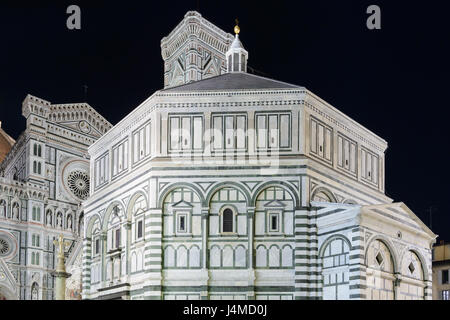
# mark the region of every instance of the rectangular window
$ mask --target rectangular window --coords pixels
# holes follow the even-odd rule
[[[178,217],[178,232],[186,232],[186,215],[182,214],[181,213]]]
[[[264,115],[257,115],[256,120],[257,120],[256,125],[257,123],[257,147],[262,149],[266,148],[267,135],[266,122],[266,116]]]
[[[96,187],[103,185],[104,183],[108,181],[109,163],[109,154],[105,154],[97,159],[95,162],[95,177]]]
[[[278,218],[279,220],[279,215],[277,214],[270,214],[270,230],[271,232],[275,232],[279,231],[278,226],[279,228],[279,223]]]
[[[310,137],[310,152],[329,162],[332,162],[333,138],[333,133],[332,129],[327,126],[314,118],[309,119],[311,123],[310,128],[311,128]],[[343,160],[343,154],[338,149],[338,162]],[[344,142],[338,139],[338,146]]]
[[[223,118],[222,116],[213,116],[213,148],[216,149],[222,149],[223,147],[223,128],[222,124]]]
[[[280,147],[283,148],[289,148],[290,146],[290,138],[289,134],[290,126],[290,115],[286,114],[282,114],[281,116],[280,114]]]
[[[379,179],[378,180],[379,164],[379,157],[376,155],[367,150],[363,149],[361,151],[361,175],[365,180],[370,182],[376,185],[378,185]]]
[[[121,241],[120,237],[121,235],[120,228],[119,228],[115,230],[115,248],[119,248],[120,246],[120,239]]]
[[[316,121],[312,120],[311,121],[311,129],[310,138],[311,152],[316,153],[317,153],[317,125]]]
[[[128,160],[127,155],[128,141],[123,142],[117,146],[113,147],[113,176],[117,175],[125,171],[128,167]]]
[[[143,237],[143,220],[139,220],[137,224],[137,239],[139,239]]]
[[[203,150],[203,117],[198,115],[173,115],[169,117],[169,125],[170,139],[169,150],[172,151]]]
[[[442,284],[449,284],[449,270],[442,270]]]
[[[443,290],[442,293],[442,300],[450,300],[450,290]]]
[[[100,239],[96,238],[98,239],[95,239],[95,247],[94,249],[95,255],[98,255],[100,251]]]
[[[291,120],[291,115],[287,113],[266,113],[262,114],[260,113],[256,115],[256,119],[255,126],[257,130],[257,149],[271,149],[290,148],[291,146],[290,142]]]
[[[133,145],[133,164],[138,162],[150,155],[151,141],[151,127],[150,122],[137,129],[132,135],[133,139],[132,143]],[[122,148],[122,153],[125,154],[125,152]],[[124,147],[128,147],[125,144]],[[121,158],[122,159],[123,155]]]
[[[218,115],[212,115],[213,143],[213,150],[241,150],[246,148],[246,126],[247,121],[245,115],[225,114]]]
[[[339,134],[338,135],[338,167],[352,174],[356,174],[356,169],[357,163],[356,152],[357,146],[355,142]]]
[[[202,150],[203,148],[203,121],[202,117],[194,117],[193,130],[194,137],[193,138],[193,144],[194,144],[193,148],[197,150]]]
[[[246,137],[247,121],[246,116],[242,115],[243,116],[236,116],[236,129],[235,133],[236,137],[236,148],[239,149],[245,149],[246,147]]]
[[[225,148],[228,149],[233,149],[235,148],[234,141],[234,117],[232,116],[226,116],[225,119]]]

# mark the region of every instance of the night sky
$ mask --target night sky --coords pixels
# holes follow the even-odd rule
[[[0,5],[0,120],[5,131],[15,138],[25,129],[25,120],[21,115],[21,103],[28,93],[55,103],[87,102],[114,125],[154,92],[163,87],[163,63],[159,42],[181,21],[188,10],[197,10],[207,19],[227,32],[233,33],[235,17],[239,18],[241,29],[240,38],[249,53],[249,66],[268,77],[304,86],[388,142],[389,146],[386,155],[386,194],[396,201],[403,201],[429,226],[429,208],[433,205],[432,230],[443,240],[450,240],[450,171],[448,101],[449,84],[450,30],[447,10],[442,1],[413,2],[409,1],[279,1],[261,2],[185,0],[180,1],[122,1],[117,3],[110,1],[58,1],[35,4],[2,1]],[[71,4],[80,5],[82,14],[82,29],[77,32],[66,28],[66,7]],[[373,31],[366,28],[367,7],[372,4],[380,5],[382,15],[382,29]],[[88,85],[87,97],[84,92],[83,85]]]

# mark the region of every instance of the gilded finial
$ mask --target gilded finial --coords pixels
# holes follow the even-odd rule
[[[234,31],[237,36],[240,32],[239,22],[237,18],[235,19],[236,25],[234,28]]]

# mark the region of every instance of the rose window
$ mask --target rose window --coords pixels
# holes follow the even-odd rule
[[[87,174],[83,172],[79,171],[74,171],[69,174],[68,179],[68,185],[72,193],[77,197],[83,200],[87,199],[89,195],[89,178]]]
[[[10,246],[8,242],[4,239],[1,239],[0,237],[0,255],[5,255],[9,252],[10,248]]]

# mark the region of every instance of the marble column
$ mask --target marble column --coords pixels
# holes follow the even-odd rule
[[[55,278],[55,300],[65,300],[66,280],[72,274],[67,273],[65,268],[64,259],[65,261],[64,255],[64,251],[65,246],[71,244],[63,240],[63,236],[60,234],[58,241],[54,240],[54,244],[58,246],[59,250],[57,257],[57,265],[56,270],[52,274]]]

